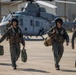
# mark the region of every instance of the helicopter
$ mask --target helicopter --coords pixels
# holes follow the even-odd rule
[[[40,4],[42,4],[52,8],[57,8],[57,6],[52,5],[43,1],[38,0],[34,1],[36,0],[25,0],[17,2],[18,3],[25,2],[26,2],[25,6],[23,10],[24,11],[19,11],[12,13],[9,9],[10,14],[4,16],[0,24],[0,33],[3,35],[7,30],[7,25],[9,24],[9,20],[10,22],[12,18],[17,18],[19,22],[19,26],[22,31],[23,35],[28,36],[41,36],[43,39],[42,35],[44,35],[48,33],[48,31],[50,28],[51,27],[55,25],[55,20],[54,22],[55,19],[60,17],[61,16],[56,16],[50,13],[46,12],[46,9],[44,7],[40,7],[39,3]],[[67,30],[74,28],[75,24],[76,26],[76,21],[72,22],[64,22],[63,27]],[[61,1],[55,0],[56,2],[60,2]],[[15,3],[11,5],[9,6],[11,6],[15,4],[17,4]],[[52,0],[47,0],[50,1],[54,1]]]
[[[23,10],[24,11],[19,11],[12,13],[10,12],[12,11],[8,11],[11,13],[7,15],[5,16],[4,16],[0,24],[0,31],[2,35],[7,31],[7,25],[9,24],[9,20],[10,22],[12,18],[17,18],[19,22],[19,26],[22,31],[23,35],[28,36],[41,36],[47,33],[47,32],[51,26],[50,25],[53,20],[59,16],[52,15],[54,14],[47,13],[45,8],[44,7],[40,7],[38,3],[45,5],[52,8],[56,8],[58,7],[47,3],[43,1],[39,1],[35,0],[37,1],[31,0],[24,0],[23,2],[27,1],[26,2],[26,4]],[[52,0],[48,0],[50,1]],[[13,3],[12,5],[14,5]]]

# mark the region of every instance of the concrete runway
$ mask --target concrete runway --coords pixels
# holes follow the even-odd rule
[[[60,64],[60,68],[61,70],[59,71],[55,70],[54,63],[54,61],[52,49],[51,47],[45,47],[43,42],[45,41],[26,41],[26,47],[27,51],[28,59],[26,63],[24,63],[20,60],[22,59],[20,57],[18,61],[17,62],[17,66],[18,64],[17,70],[13,70],[11,64],[10,53],[9,48],[9,44],[6,40],[4,41],[0,44],[4,46],[4,55],[2,56],[0,56],[0,75],[76,75],[76,69],[75,65],[76,55],[76,47],[74,50],[71,48],[71,44],[70,42],[69,46],[66,46],[65,42],[64,44],[64,48],[65,46],[63,57],[61,60]],[[73,35],[69,33],[70,39],[71,37],[71,35]],[[22,45],[21,46],[22,48]]]

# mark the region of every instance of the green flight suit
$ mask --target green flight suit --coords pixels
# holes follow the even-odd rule
[[[66,39],[66,42],[69,42],[69,37],[67,33],[63,27],[62,28],[58,28],[55,26],[56,27],[52,27],[49,31],[48,34],[50,37],[53,36],[52,39],[53,39],[52,43],[53,42],[52,44],[54,57],[55,63],[55,67],[59,67],[59,63],[62,57],[64,50],[63,44]],[[54,30],[55,32],[52,34],[52,33]]]
[[[20,55],[20,43],[22,43],[22,45],[25,45],[25,41],[24,41],[22,33],[20,28],[18,27],[16,28],[10,27],[6,33],[1,37],[0,42],[1,43],[8,35],[9,39],[8,37],[9,41],[10,51],[12,66],[15,67],[16,67],[16,62],[18,59]]]

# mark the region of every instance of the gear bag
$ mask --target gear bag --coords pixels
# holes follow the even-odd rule
[[[4,55],[4,49],[2,45],[0,45],[0,55]]]
[[[26,62],[27,60],[27,56],[26,49],[22,49],[21,52],[21,58],[22,62]]]
[[[52,38],[48,36],[45,40],[44,43],[45,46],[51,46],[52,44]]]

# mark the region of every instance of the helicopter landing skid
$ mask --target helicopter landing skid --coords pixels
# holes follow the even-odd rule
[[[43,40],[46,39],[42,36],[41,36]]]
[[[42,41],[46,39],[42,36],[39,36],[39,39],[38,36],[34,37],[36,36],[31,37],[33,36],[28,37],[30,36],[25,36],[24,39],[28,41],[28,40],[31,41]],[[41,37],[41,38],[40,39],[40,37]]]

